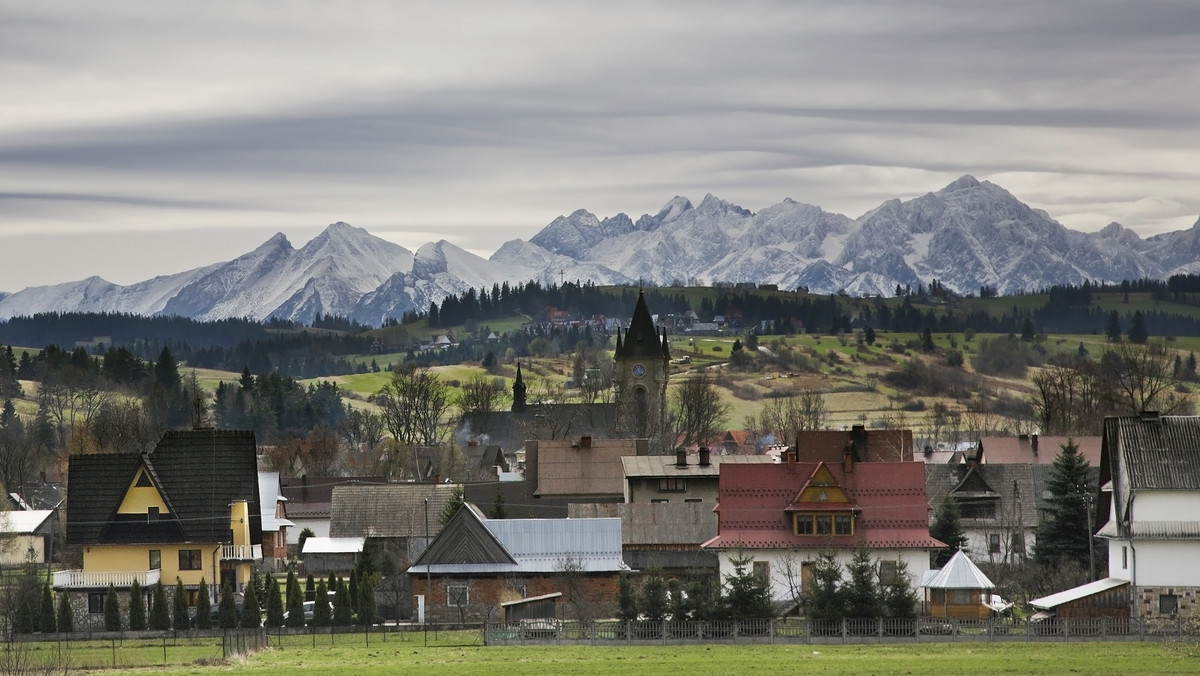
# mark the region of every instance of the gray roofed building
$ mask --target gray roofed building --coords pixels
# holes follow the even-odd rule
[[[625,483],[625,501],[637,503],[662,502],[684,502],[697,500],[708,504],[710,508],[717,501],[720,465],[724,463],[774,463],[774,458],[767,455],[719,455],[706,451],[694,454],[678,451],[673,455],[652,455],[622,456],[621,460]]]
[[[718,561],[714,553],[700,550],[700,545],[718,534],[718,519],[711,503],[677,501],[668,503],[613,503],[571,504],[568,515],[573,519],[586,518],[615,517],[620,519],[624,560],[630,568],[637,570],[658,569],[667,574],[686,574],[695,569],[710,569],[715,574]]]
[[[346,485],[334,487],[332,492],[330,537],[424,538],[425,534],[426,499],[428,499],[428,512],[432,529],[436,532],[442,510],[460,486],[456,484],[401,483],[378,485]]]
[[[1150,411],[1137,416],[1105,418],[1097,507],[1098,536],[1108,539],[1109,577],[1130,582],[1127,610],[1133,617],[1200,617],[1200,572],[1194,564],[1200,557],[1200,416],[1161,416]]]
[[[615,608],[617,574],[628,569],[622,558],[620,519],[610,518],[558,519],[487,519],[474,505],[466,504],[454,516],[408,570],[414,593],[427,596],[427,607],[432,614],[472,619],[490,616],[502,602],[562,591],[580,617],[611,614]]]

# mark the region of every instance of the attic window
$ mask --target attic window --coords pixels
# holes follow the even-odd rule
[[[794,534],[802,536],[807,535],[827,536],[836,535],[854,535],[854,516],[852,512],[799,512],[793,515],[794,523]]]
[[[140,470],[135,485],[137,487],[153,487],[153,484],[150,479],[147,473],[143,470]]]

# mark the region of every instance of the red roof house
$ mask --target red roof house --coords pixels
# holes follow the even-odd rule
[[[906,563],[911,585],[916,588],[929,566],[929,551],[945,545],[928,535],[929,506],[925,491],[924,465],[920,462],[855,462],[848,452],[841,463],[797,461],[795,453],[788,453],[780,464],[722,464],[719,478],[718,535],[701,546],[718,553],[722,577],[733,572],[732,558],[751,555],[755,571],[768,576],[775,600],[797,602],[809,579],[811,565],[821,551],[834,551],[844,567],[859,546],[869,549],[884,577],[893,573],[899,560]]]

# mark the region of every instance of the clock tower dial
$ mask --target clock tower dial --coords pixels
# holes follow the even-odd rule
[[[645,374],[646,370],[644,365],[640,363],[634,365],[633,370],[633,375],[638,378],[642,378]]]

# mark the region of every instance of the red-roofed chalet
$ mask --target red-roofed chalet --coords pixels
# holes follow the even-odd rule
[[[811,565],[821,551],[834,551],[844,568],[858,546],[867,547],[885,577],[893,570],[897,561],[904,560],[914,589],[929,566],[929,551],[944,546],[928,534],[930,504],[926,498],[924,464],[919,462],[853,462],[848,453],[843,463],[798,462],[791,453],[779,464],[721,465],[719,481],[718,535],[701,546],[718,554],[722,578],[733,572],[731,557],[752,555],[754,571],[768,575],[774,600],[796,601],[792,590],[808,583]]]

